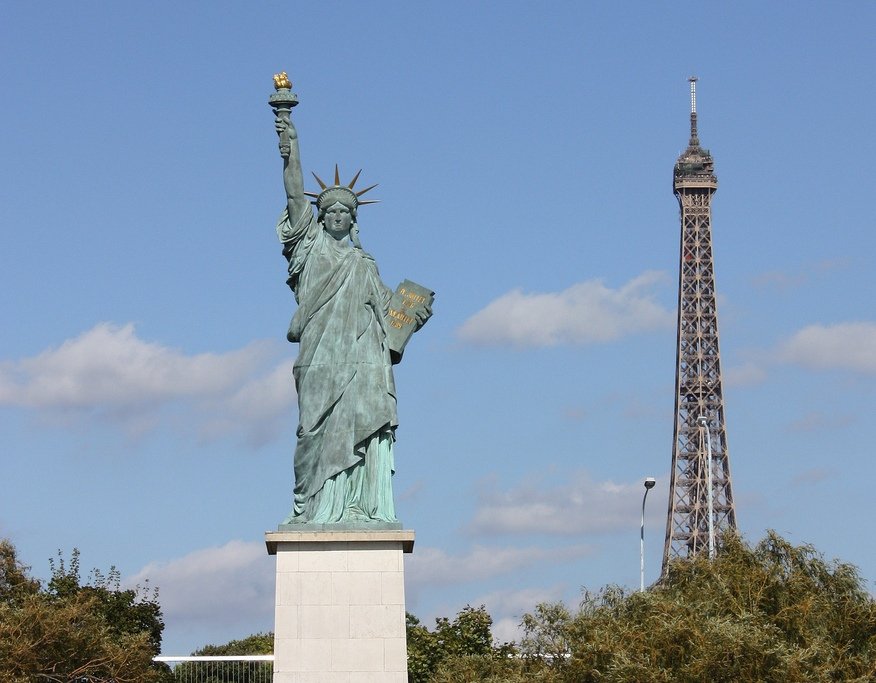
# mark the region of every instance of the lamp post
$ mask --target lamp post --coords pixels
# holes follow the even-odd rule
[[[640,591],[644,592],[644,532],[645,510],[645,504],[648,493],[656,484],[656,480],[652,477],[648,477],[644,481],[645,492],[643,497],[640,534]]]
[[[708,513],[708,555],[710,560],[714,560],[715,554],[714,510],[713,495],[712,466],[712,454],[710,432],[707,418],[704,416],[699,416],[698,423],[705,429],[707,456],[707,487],[708,491],[707,495]]]

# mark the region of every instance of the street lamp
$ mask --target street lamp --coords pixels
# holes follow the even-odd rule
[[[655,486],[656,481],[653,477],[647,477],[644,481],[645,492],[643,497],[640,533],[640,591],[644,592],[644,532],[645,510],[645,500],[646,502],[648,492]]]
[[[712,455],[710,431],[707,418],[701,415],[698,419],[699,425],[705,429],[707,453],[707,472],[708,504],[708,541],[709,547],[708,551],[709,559],[713,560],[715,556],[714,510],[713,497],[712,464]]]

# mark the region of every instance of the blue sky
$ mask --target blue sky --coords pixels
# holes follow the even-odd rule
[[[644,476],[659,480],[648,501],[646,579],[657,578],[665,528],[672,434],[678,210],[671,188],[672,165],[688,141],[688,75],[698,74],[699,138],[713,153],[720,185],[712,206],[729,450],[739,524],[752,541],[770,528],[858,566],[872,591],[876,565],[872,527],[876,390],[874,187],[876,61],[872,38],[876,9],[870,3],[459,3],[7,3],[0,10],[0,68],[2,75],[0,195],[2,343],[0,347],[0,530],[41,577],[57,550],[81,549],[83,567],[117,565],[127,581],[159,585],[166,619],[166,655],[272,628],[273,568],[262,538],[289,511],[296,408],[290,372],[296,349],[283,338],[294,306],[273,228],[285,199],[272,115],[267,105],[272,73],[287,69],[302,103],[295,111],[305,172],[363,171],[362,182],[381,184],[360,216],[361,238],[390,287],[408,277],[436,290],[435,316],[411,343],[395,375],[400,395],[395,487],[399,517],[418,537],[407,565],[408,608],[428,622],[470,603],[488,605],[499,637],[512,638],[520,615],[544,599],[576,600],[582,587],[638,583],[638,525]]]

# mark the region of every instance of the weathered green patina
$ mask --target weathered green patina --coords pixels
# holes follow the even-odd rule
[[[333,186],[320,182],[322,193],[304,193],[297,132],[290,118],[291,107],[298,103],[283,73],[274,78],[277,91],[271,98],[283,162],[287,204],[276,227],[288,265],[287,283],[294,293],[298,307],[289,326],[287,340],[300,344],[293,370],[299,405],[299,422],[294,462],[295,475],[294,504],[281,529],[298,524],[380,528],[397,526],[391,484],[394,465],[393,449],[397,419],[391,350],[387,338],[389,305],[394,293],[381,280],[374,259],[363,250],[358,237],[357,214],[365,190],[353,191],[358,175],[347,185],[341,185],[336,168]],[[430,301],[410,312],[418,330],[431,315]],[[306,195],[316,196],[316,216]]]

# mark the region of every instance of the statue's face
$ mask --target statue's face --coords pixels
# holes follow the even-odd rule
[[[332,237],[337,240],[341,240],[349,237],[352,221],[352,215],[349,209],[338,201],[326,210],[323,219],[325,231]]]

